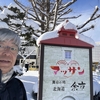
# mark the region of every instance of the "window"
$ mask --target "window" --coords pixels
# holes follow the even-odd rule
[[[65,50],[65,58],[67,59],[71,59],[71,52],[73,51],[69,50]]]

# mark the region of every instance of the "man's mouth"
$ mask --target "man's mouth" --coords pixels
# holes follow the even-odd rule
[[[0,60],[0,62],[5,63],[3,62],[7,63],[11,63],[10,62],[9,60]]]

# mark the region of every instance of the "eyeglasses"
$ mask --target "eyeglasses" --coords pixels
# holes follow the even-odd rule
[[[18,48],[16,47],[14,47],[4,46],[0,44],[0,51],[2,51],[6,49],[8,49],[13,53],[17,53],[18,52]]]

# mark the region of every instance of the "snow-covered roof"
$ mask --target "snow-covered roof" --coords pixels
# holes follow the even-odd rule
[[[55,28],[55,30],[58,30],[62,28],[63,25],[64,29],[72,29],[77,30],[76,26],[67,20],[64,21]]]
[[[95,43],[93,39],[82,34],[79,34],[77,29],[76,26],[67,20],[66,20],[60,24],[56,27],[54,31],[47,32],[41,35],[37,40],[37,45],[39,46],[40,41],[53,38],[58,37],[58,32],[63,26],[64,28],[65,29],[73,29],[77,31],[77,35],[76,33],[75,38],[83,41],[88,43],[92,45],[95,45]]]

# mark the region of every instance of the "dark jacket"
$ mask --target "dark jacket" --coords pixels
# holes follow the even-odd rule
[[[16,76],[15,72],[13,75],[7,83],[1,83],[0,81],[0,100],[27,100],[26,92],[23,84],[19,79],[15,78],[15,74]]]

